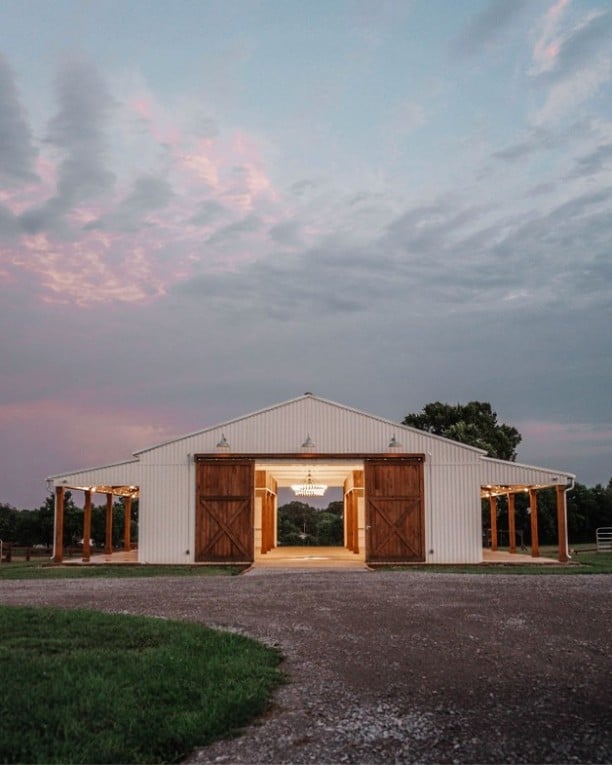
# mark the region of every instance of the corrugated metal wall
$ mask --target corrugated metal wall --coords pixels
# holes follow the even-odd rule
[[[195,465],[183,459],[182,464],[170,465],[143,466],[143,476],[140,492],[139,515],[139,542],[138,557],[140,563],[188,563],[194,561],[195,525]]]
[[[501,485],[524,484],[533,486],[554,484],[565,485],[575,476],[569,473],[543,468],[487,458],[482,458],[481,463],[481,485]]]

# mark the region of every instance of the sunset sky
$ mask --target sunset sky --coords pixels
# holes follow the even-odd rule
[[[132,451],[310,392],[397,421],[431,401],[490,401],[501,419],[522,432],[518,461],[574,472],[585,484],[607,483],[612,475],[612,11],[609,0],[163,0],[3,0],[0,13],[0,500],[21,507],[38,507],[46,497],[46,475],[128,458]]]

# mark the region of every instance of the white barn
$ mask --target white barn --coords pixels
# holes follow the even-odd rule
[[[63,499],[65,489],[84,491],[83,560],[89,561],[92,494],[105,493],[107,504],[106,553],[111,554],[112,498],[125,497],[126,522],[125,549],[131,548],[129,516],[132,498],[139,498],[138,562],[159,564],[248,563],[263,559],[276,545],[277,489],[310,479],[314,482],[342,488],[344,500],[344,540],[346,549],[358,559],[374,564],[420,562],[431,563],[480,563],[483,559],[481,498],[489,497],[494,549],[497,537],[496,496],[508,495],[510,552],[515,551],[514,494],[524,491],[530,494],[533,555],[538,555],[537,490],[556,486],[559,560],[567,561],[566,493],[573,485],[573,474],[488,458],[482,450],[424,432],[307,393],[302,396],[203,430],[138,451],[130,461],[52,476],[48,480],[56,499],[54,560],[63,561]]]

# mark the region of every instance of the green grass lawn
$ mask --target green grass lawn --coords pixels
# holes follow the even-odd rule
[[[279,653],[237,634],[216,632],[197,625],[152,618],[50,609],[0,607],[0,758],[3,763],[165,763],[181,761],[192,749],[233,733],[267,708],[272,691],[282,679]]]
[[[416,565],[389,567],[380,567],[380,570],[400,570],[408,572],[414,571],[436,573],[466,573],[492,575],[500,574],[509,575],[559,575],[612,574],[612,553],[599,553],[592,551],[579,552],[573,556],[571,564],[501,564],[497,563],[481,564]],[[548,554],[541,552],[542,556]]]
[[[97,564],[93,565],[59,565],[51,563],[48,559],[27,561],[15,559],[10,563],[4,562],[0,563],[0,579],[51,579],[74,578],[98,578],[102,577],[123,578],[166,576],[206,576],[233,575],[241,573],[245,567],[235,566],[227,566],[155,565],[122,564],[110,565]]]

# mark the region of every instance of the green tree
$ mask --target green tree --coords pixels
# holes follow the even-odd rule
[[[24,510],[16,512],[16,520],[15,541],[18,546],[29,547],[41,543],[39,531],[39,514],[37,510]]]
[[[6,504],[0,504],[0,538],[4,543],[15,542],[16,526],[16,518],[18,511],[10,505]]]
[[[300,501],[295,500],[278,507],[278,540],[281,545],[334,546],[343,545],[343,501],[331,502],[325,510],[318,509]]]
[[[342,517],[334,513],[326,511],[320,511],[316,518],[316,544],[320,546],[338,546],[343,544],[343,524]]]
[[[485,450],[488,456],[500,459],[514,461],[516,457],[516,449],[522,438],[517,429],[511,426],[497,422],[497,414],[493,411],[490,403],[473,401],[466,404],[457,404],[453,405],[437,402],[428,403],[420,413],[408,414],[403,420],[403,424]]]

